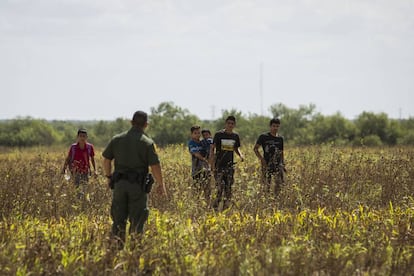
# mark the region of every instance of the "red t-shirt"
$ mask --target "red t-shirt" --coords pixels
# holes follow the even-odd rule
[[[73,144],[72,144],[69,150],[69,154],[71,162],[70,163],[70,168],[73,173],[88,173],[90,168],[90,157],[94,157],[94,148],[92,144],[88,143],[86,143],[83,149],[80,148],[79,143],[75,143]]]

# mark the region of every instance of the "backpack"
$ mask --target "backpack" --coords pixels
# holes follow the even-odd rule
[[[73,143],[75,144],[72,144],[70,149],[71,153],[71,158],[69,162],[69,166],[72,167],[72,163],[73,163],[75,157],[76,147],[77,143]],[[86,142],[87,153],[89,158],[91,157],[92,149],[92,148],[91,144],[87,143]],[[89,163],[86,157],[85,159],[86,164],[87,162],[87,164],[89,168]]]

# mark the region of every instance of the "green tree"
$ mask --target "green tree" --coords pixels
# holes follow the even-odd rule
[[[159,104],[157,108],[151,108],[151,113],[149,117],[149,122],[150,122],[148,130],[149,135],[154,139],[157,145],[164,146],[170,144],[186,144],[189,138],[189,134],[191,126],[196,124],[200,124],[200,120],[196,115],[191,115],[187,109],[183,109],[174,105],[172,102],[164,102]]]
[[[362,112],[357,118],[355,122],[356,127],[360,138],[364,138],[370,136],[375,136],[379,137],[380,141],[383,143],[391,144],[395,144],[397,140],[398,136],[398,129],[395,125],[391,125],[389,120],[387,114],[383,113],[376,114],[371,112]]]
[[[383,145],[383,143],[378,135],[371,134],[366,136],[361,139],[361,145],[370,147],[381,146]]]
[[[236,119],[236,130],[237,132],[242,129],[245,123],[245,120],[242,114],[242,112],[235,109],[231,109],[229,110],[222,110],[222,113],[220,117],[213,121],[214,131],[213,133],[224,128],[225,124],[225,121],[228,116],[234,116]]]
[[[53,128],[59,135],[58,143],[61,144],[65,145],[69,145],[74,142],[76,138],[77,130],[78,128],[75,122],[67,121],[59,121],[55,120],[50,123]]]
[[[395,145],[399,142],[398,141],[402,136],[402,131],[400,122],[397,120],[389,120],[386,130],[386,138],[385,142],[389,145]]]
[[[26,118],[19,118],[8,121],[2,125],[2,135],[0,135],[0,145],[7,146],[16,146],[23,147],[45,145],[51,145],[59,140],[59,136],[56,132],[52,127],[51,124],[44,120],[39,120],[28,117]]]
[[[410,130],[404,134],[398,141],[398,144],[405,145],[407,145],[414,146],[414,130]]]
[[[263,116],[255,114],[250,114],[247,118],[245,128],[245,132],[242,133],[242,138],[245,142],[250,143],[255,143],[260,134],[264,133],[269,131],[269,123],[271,118],[266,116]]]
[[[241,143],[254,143],[256,140],[259,134],[268,130],[268,123],[270,118],[264,116],[260,116],[255,114],[251,114],[247,117],[243,115],[241,111],[234,109],[229,110],[223,110],[221,117],[213,122],[214,130],[212,133],[214,135],[215,132],[224,128],[226,118],[231,115],[236,118],[236,124],[235,131],[240,135]]]
[[[89,134],[88,133],[89,138],[88,140],[92,142],[95,145],[100,146],[104,146],[108,143],[110,139],[114,134],[114,129],[119,127],[112,127],[111,124],[115,124],[115,120],[114,122],[110,121],[106,121],[100,120],[93,126]]]
[[[232,110],[222,110],[222,113],[220,117],[213,121],[214,130],[212,134],[213,134],[219,130],[220,130],[224,129],[225,125],[225,121],[228,116],[233,116],[236,118],[236,122],[235,131],[241,135],[240,131],[244,132],[243,131],[243,128],[246,124],[245,119],[242,114],[242,112],[235,109],[230,109]]]
[[[311,122],[316,114],[315,110],[316,106],[314,104],[304,105],[300,105],[298,109],[290,108],[281,103],[278,103],[271,106],[270,110],[274,118],[279,118],[281,121],[281,135],[284,136],[285,141],[290,142],[297,144],[307,144],[312,141],[313,137],[310,137],[309,126],[309,122]]]
[[[338,145],[346,145],[355,138],[355,134],[356,130],[354,124],[345,118],[339,113],[329,116],[325,116],[318,114],[314,117],[311,123],[311,129],[309,130],[313,135],[314,139],[313,142],[317,144],[324,143],[334,143]]]
[[[414,118],[409,117],[411,118],[407,119],[399,120],[400,132],[401,130],[400,136],[397,140],[398,142],[398,144],[407,145],[414,145]]]
[[[123,132],[131,128],[131,119],[118,118],[113,122],[111,122],[109,128],[110,131],[109,136],[111,136],[107,138],[109,138],[115,135],[116,134]]]

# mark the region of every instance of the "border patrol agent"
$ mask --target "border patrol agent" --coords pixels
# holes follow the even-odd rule
[[[142,111],[138,111],[134,113],[131,123],[132,127],[127,131],[119,134],[113,137],[101,155],[104,157],[104,169],[105,175],[108,179],[108,184],[113,190],[113,196],[111,210],[111,214],[113,222],[112,229],[112,237],[116,239],[121,249],[124,245],[127,220],[129,218],[130,226],[130,233],[143,233],[144,226],[149,214],[149,210],[147,204],[147,195],[151,187],[145,184],[153,184],[145,182],[148,176],[148,167],[150,167],[157,183],[158,192],[166,196],[166,189],[163,181],[160,163],[158,156],[156,152],[153,140],[146,135],[144,131],[148,124],[147,121],[148,117],[146,113]],[[112,160],[114,160],[114,173],[111,175],[112,167]]]

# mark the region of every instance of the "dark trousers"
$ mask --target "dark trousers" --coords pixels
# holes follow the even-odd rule
[[[74,174],[73,172],[74,182],[75,186],[78,188],[82,185],[83,185],[87,184],[89,177],[88,178],[88,173],[79,173],[75,172]]]
[[[276,196],[280,193],[282,184],[284,183],[284,174],[283,169],[279,167],[275,168],[265,167],[262,172],[263,174],[264,187],[266,192],[270,192],[272,184],[274,184],[274,192]]]
[[[74,173],[73,174],[74,184],[77,190],[77,195],[79,199],[83,199],[86,191],[87,189],[87,185],[89,178],[88,173],[80,173],[76,172]]]
[[[114,184],[113,195],[111,210],[111,214],[113,222],[112,229],[112,235],[119,240],[123,244],[125,241],[125,237],[127,220],[129,219],[130,224],[129,233],[135,233],[139,234],[143,233],[144,225],[148,218],[149,212],[147,205],[147,194],[143,189],[143,185],[136,183],[132,183],[125,179],[121,179]]]
[[[220,203],[224,195],[223,207],[224,209],[228,207],[232,197],[232,186],[234,182],[234,168],[218,168],[215,174],[216,186],[216,198],[214,202],[213,207],[214,209],[218,209]]]

